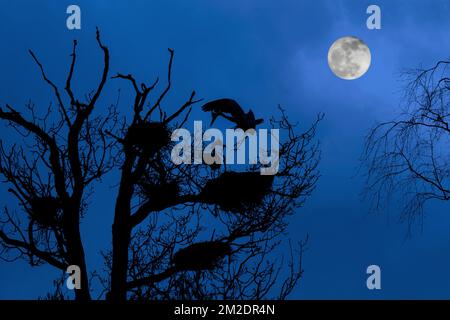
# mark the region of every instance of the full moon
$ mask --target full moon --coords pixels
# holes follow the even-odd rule
[[[331,46],[328,52],[328,64],[333,73],[340,78],[347,80],[353,80],[358,78],[365,74],[369,68],[371,61],[371,54],[369,49],[365,43],[361,39],[351,36],[343,37],[335,41]]]

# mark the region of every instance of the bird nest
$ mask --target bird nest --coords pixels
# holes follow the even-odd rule
[[[160,122],[139,122],[134,124],[128,129],[125,140],[125,143],[130,146],[136,147],[146,153],[152,155],[159,151],[170,144],[171,140],[171,134],[169,129],[164,123]]]
[[[30,209],[29,211],[32,219],[42,226],[47,228],[58,224],[60,220],[61,210],[61,204],[58,198],[50,196],[44,196],[42,197],[35,197],[29,200],[30,205]]]
[[[208,181],[202,190],[200,194],[204,202],[218,205],[220,209],[227,211],[238,213],[255,207],[259,205],[263,202],[265,196],[270,193],[273,184],[274,176],[262,175],[258,172],[233,172],[232,171],[222,173],[218,178]]]
[[[227,243],[216,241],[207,241],[205,242],[200,242],[192,244],[185,248],[181,249],[174,254],[172,261],[177,270],[185,271],[189,271],[212,270],[220,265],[224,257],[231,254],[231,246]]]

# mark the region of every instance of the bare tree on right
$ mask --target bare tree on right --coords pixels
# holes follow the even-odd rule
[[[373,201],[374,208],[379,209],[390,200],[392,194],[401,194],[403,204],[401,219],[411,224],[416,218],[421,216],[425,204],[431,200],[446,201],[450,199],[450,151],[449,147],[450,133],[449,123],[450,119],[450,61],[440,61],[430,68],[419,68],[406,71],[403,79],[406,83],[404,100],[405,104],[401,113],[396,119],[381,123],[372,128],[367,137],[363,157],[364,162],[367,166],[367,191]]]

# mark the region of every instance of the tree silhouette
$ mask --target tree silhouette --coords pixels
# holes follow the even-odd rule
[[[397,119],[379,124],[372,129],[367,138],[364,156],[368,169],[367,182],[368,188],[376,208],[381,207],[396,192],[401,192],[404,202],[402,218],[411,223],[422,213],[424,204],[433,199],[446,201],[450,199],[450,164],[448,144],[450,133],[449,122],[450,110],[450,92],[449,61],[439,61],[436,65],[428,69],[419,68],[405,72],[403,77],[407,84],[404,99],[406,106]]]
[[[81,271],[81,289],[75,291],[76,300],[90,300],[92,279],[99,279],[103,289],[100,297],[117,301],[128,299],[257,299],[273,296],[284,299],[295,287],[303,272],[301,262],[306,239],[296,248],[290,245],[285,262],[275,250],[285,238],[288,217],[295,212],[312,192],[319,177],[317,167],[320,155],[315,137],[316,129],[322,115],[305,131],[298,135],[282,108],[280,120],[270,119],[270,127],[281,129],[279,172],[274,176],[260,175],[261,165],[247,165],[237,171],[237,167],[223,164],[177,165],[171,161],[171,131],[186,124],[193,106],[199,102],[194,91],[180,107],[171,111],[162,105],[170,90],[174,51],[169,48],[167,83],[157,95],[158,78],[151,84],[139,83],[132,75],[119,73],[109,77],[109,49],[102,43],[98,29],[95,37],[103,56],[103,69],[97,88],[83,98],[76,96],[72,88],[72,77],[75,71],[77,42],[73,43],[70,66],[63,93],[47,76],[42,65],[34,53],[30,52],[45,81],[54,92],[57,108],[50,106],[44,116],[40,116],[38,110],[31,102],[27,105],[28,116],[9,105],[0,110],[0,117],[23,138],[20,143],[1,140],[0,173],[9,192],[17,201],[18,207],[4,207],[0,226],[1,258],[7,261],[26,259],[31,265],[50,264],[64,273],[69,265],[78,265]],[[93,183],[112,170],[119,172],[112,230],[112,247],[102,253],[105,263],[105,271],[88,272],[80,232],[80,224],[89,207],[87,200],[102,184],[91,187]],[[126,81],[133,91],[132,118],[129,122],[118,111],[119,100],[98,115],[93,113],[108,78]],[[65,297],[62,288],[64,281],[56,280],[54,293],[46,296],[53,299]],[[155,94],[154,104],[148,102],[148,96]]]

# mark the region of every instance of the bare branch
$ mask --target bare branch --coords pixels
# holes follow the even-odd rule
[[[32,50],[29,50],[29,52],[32,57],[36,63],[39,67],[40,68],[43,79],[53,88],[55,95],[58,101],[58,103],[66,121],[69,126],[71,125],[67,112],[60,95],[59,90],[55,84],[46,76],[43,66],[37,58]]]

